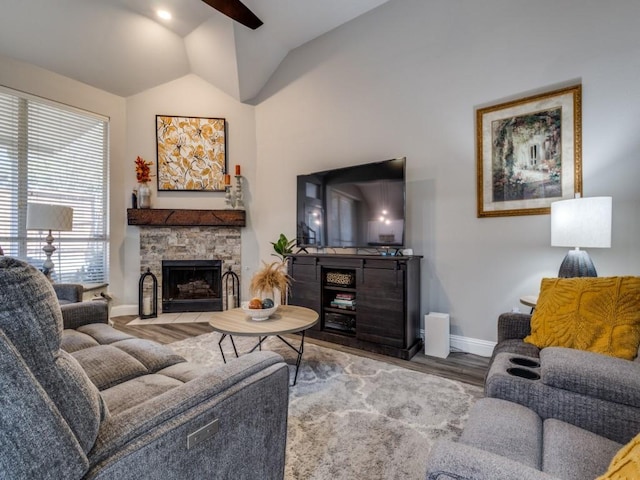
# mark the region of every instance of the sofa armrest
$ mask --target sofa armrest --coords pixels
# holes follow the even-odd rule
[[[88,456],[92,466],[87,478],[116,478],[120,479],[149,478],[282,478],[284,472],[289,386],[289,369],[278,354],[264,351],[245,355],[171,390],[109,418],[102,425],[95,446]],[[216,420],[217,432],[197,445],[188,447],[187,436]]]
[[[523,339],[531,333],[531,329],[530,325],[531,319],[531,314],[513,313],[502,313],[498,319],[498,343],[504,340],[513,339]]]
[[[81,284],[61,283],[54,283],[53,287],[57,297],[61,304],[80,302],[82,301],[84,288]]]
[[[557,347],[549,347],[541,350],[540,354],[541,364],[541,379],[544,384],[561,389],[612,402],[640,408],[640,363],[591,352],[573,349]]]
[[[0,413],[0,478],[20,480],[33,479],[53,480],[63,478],[81,478],[89,465],[86,455],[74,434],[54,403],[33,374],[18,351],[0,328],[0,387],[2,394]]]
[[[76,329],[81,326],[94,323],[108,323],[109,317],[108,302],[101,300],[95,300],[91,301],[81,302],[61,305],[61,309],[63,318],[63,329]]]
[[[559,480],[554,477],[523,464],[507,458],[479,449],[475,447],[452,441],[439,441],[431,449],[427,462],[427,480]]]

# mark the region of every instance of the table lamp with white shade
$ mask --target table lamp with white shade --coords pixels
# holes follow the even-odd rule
[[[27,230],[48,230],[48,234],[46,238],[47,245],[43,247],[46,257],[43,267],[43,272],[49,277],[54,267],[54,264],[51,258],[56,249],[53,245],[54,238],[51,231],[71,231],[73,224],[73,209],[70,207],[58,205],[33,203],[29,203],[27,209]]]
[[[587,252],[579,248],[611,248],[612,197],[587,197],[558,201],[551,204],[551,246],[574,247],[574,250],[569,251],[561,264],[558,276],[562,278],[579,277],[596,277],[597,275],[595,267]]]

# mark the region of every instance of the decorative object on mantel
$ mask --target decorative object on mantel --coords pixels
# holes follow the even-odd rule
[[[139,282],[139,297],[138,314],[141,319],[155,318],[158,316],[157,307],[157,292],[158,284],[156,276],[147,268],[146,272],[141,275]],[[149,283],[147,280],[151,280],[151,286],[145,285]]]
[[[139,156],[135,159],[137,181],[139,184],[137,195],[137,203],[139,207],[144,209],[151,208],[151,190],[148,183],[151,177],[151,168],[152,162],[146,161]]]
[[[203,226],[226,227],[246,227],[246,211],[242,210],[203,210],[181,209],[127,209],[128,225],[165,227],[172,226]]]
[[[224,118],[184,117],[156,115],[158,178],[158,191],[224,191],[224,175],[226,171],[226,122]]]
[[[232,186],[231,187],[230,174],[224,174],[225,190],[225,201],[227,206],[233,209],[243,210],[245,208],[243,200],[243,193],[242,188],[243,178],[240,173],[240,165],[236,165],[235,170],[236,186],[234,190]]]
[[[582,192],[581,127],[581,84],[483,108],[476,110],[477,188],[477,217],[549,214],[551,202],[574,198],[574,194]]]

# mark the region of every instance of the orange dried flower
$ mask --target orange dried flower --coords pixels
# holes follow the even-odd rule
[[[139,155],[135,161],[136,175],[138,183],[145,183],[150,181],[151,176],[151,171],[150,167],[153,163],[149,161],[145,161]]]

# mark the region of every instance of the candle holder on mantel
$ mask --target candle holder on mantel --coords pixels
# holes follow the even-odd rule
[[[225,201],[227,206],[232,209],[244,210],[243,193],[242,189],[243,177],[240,175],[235,175],[236,181],[236,185],[235,189],[230,185],[225,185]]]

